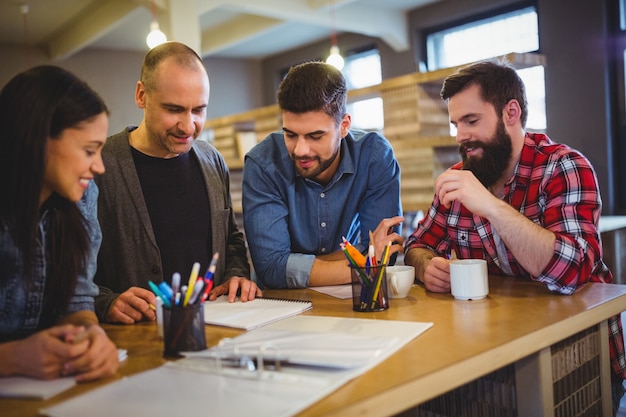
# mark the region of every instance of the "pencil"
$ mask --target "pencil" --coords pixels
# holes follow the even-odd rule
[[[383,257],[381,263],[379,272],[377,277],[375,290],[371,300],[371,308],[373,309],[375,305],[378,295],[382,280],[384,269],[385,268],[389,258],[389,253],[391,245],[391,242],[388,242],[383,253]]]
[[[360,252],[344,237],[343,236],[343,241],[345,248],[351,256],[355,263],[359,266],[364,267],[366,263],[366,257]]]
[[[195,285],[198,275],[200,267],[200,265],[197,261],[193,265],[189,280],[187,287],[187,289],[184,300],[183,301],[183,307],[187,306],[194,290]]]

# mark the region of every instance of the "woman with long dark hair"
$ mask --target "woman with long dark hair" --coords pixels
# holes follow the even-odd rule
[[[106,140],[108,127],[108,111],[104,102],[88,85],[66,70],[53,66],[39,66],[18,74],[4,86],[0,93],[0,242],[0,376],[23,375],[46,379],[75,374],[78,381],[90,380],[114,374],[118,368],[117,349],[100,326],[94,311],[94,299],[99,289],[93,282],[101,234],[97,218],[97,189],[92,177],[105,171],[100,152]]]

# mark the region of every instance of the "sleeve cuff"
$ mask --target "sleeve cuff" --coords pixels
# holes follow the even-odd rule
[[[290,254],[287,261],[286,272],[287,288],[305,288],[309,286],[310,274],[315,257],[315,255],[309,254]]]

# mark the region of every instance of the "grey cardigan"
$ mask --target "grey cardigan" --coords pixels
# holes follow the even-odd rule
[[[113,300],[122,292],[133,286],[149,289],[148,280],[158,283],[163,280],[161,256],[157,246],[150,219],[132,156],[128,133],[135,127],[129,127],[121,132],[109,137],[103,149],[102,155],[106,172],[95,180],[100,190],[98,205],[98,216],[102,230],[103,238],[98,258],[98,267],[94,280],[101,290],[95,301],[95,308],[99,319],[103,322]],[[219,262],[215,275],[215,286],[234,276],[250,277],[250,271],[243,233],[239,231],[234,215],[230,193],[229,170],[219,152],[210,144],[204,141],[195,140],[191,151],[198,159],[204,178],[211,211],[212,247],[225,262]]]

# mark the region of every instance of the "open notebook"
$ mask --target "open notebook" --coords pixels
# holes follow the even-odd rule
[[[282,299],[270,298],[257,298],[251,301],[241,302],[238,300],[232,303],[228,302],[227,296],[221,296],[214,301],[204,302],[204,318],[206,324],[224,326],[249,330],[295,315],[312,308],[312,303],[309,301]]]

